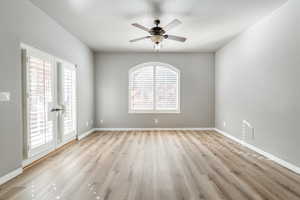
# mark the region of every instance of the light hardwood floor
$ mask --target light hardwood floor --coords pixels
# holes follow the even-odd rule
[[[300,177],[294,173],[253,152],[213,131],[156,131],[152,132],[146,131],[129,131],[127,132],[103,132],[95,133],[82,141],[74,143],[67,148],[48,158],[42,162],[26,170],[23,174],[4,185],[0,186],[0,200],[54,200],[58,199],[67,200],[187,200],[291,200],[300,199]]]

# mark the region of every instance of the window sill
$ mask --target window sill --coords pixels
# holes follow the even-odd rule
[[[179,111],[129,111],[128,114],[181,114],[181,112]]]

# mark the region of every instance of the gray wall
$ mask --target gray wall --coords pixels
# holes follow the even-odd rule
[[[92,127],[86,127],[86,121],[92,121],[94,116],[93,77],[93,53],[82,43],[45,14],[39,9],[26,0],[0,0],[0,92],[7,91],[11,92],[11,102],[0,102],[0,177],[12,171],[21,166],[22,160],[22,109],[21,105],[22,101],[21,62],[20,42],[23,42],[78,65],[78,111],[80,114],[78,117],[78,127],[80,133],[88,130]]]
[[[95,85],[96,101],[96,123],[97,127],[106,128],[150,128],[154,127],[165,128],[204,127],[214,127],[214,54],[186,53],[181,54],[153,53],[99,53],[95,55]],[[128,114],[128,72],[131,67],[146,62],[162,62],[170,64],[181,70],[181,114]],[[157,125],[153,122],[155,118],[160,119]],[[100,119],[104,120],[104,124],[100,124]]]
[[[242,132],[242,120],[248,120],[255,129],[255,139],[253,140],[247,135],[247,142],[256,146],[261,149],[300,167],[300,134],[299,130],[300,114],[300,94],[299,90],[300,82],[300,28],[299,24],[300,14],[300,0],[290,0],[281,8],[276,11],[271,15],[245,32],[225,47],[216,53],[216,127],[225,131],[240,139]],[[226,122],[226,127],[222,126],[224,121]]]

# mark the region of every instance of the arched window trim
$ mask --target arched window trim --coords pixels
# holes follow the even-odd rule
[[[175,110],[156,110],[154,107],[154,110],[132,110],[131,107],[130,87],[129,84],[128,85],[128,113],[137,114],[152,114],[150,113],[157,114],[180,114],[180,107],[181,109],[180,98],[180,73],[181,73],[179,69],[169,64],[160,62],[149,62],[145,63],[139,64],[129,69],[128,73],[128,84],[130,81],[131,75],[131,74],[137,70],[138,70],[144,67],[150,66],[154,66],[154,75],[155,73],[156,66],[160,66],[168,68],[177,73],[177,109]],[[155,108],[156,100],[156,95],[154,91],[154,106]]]

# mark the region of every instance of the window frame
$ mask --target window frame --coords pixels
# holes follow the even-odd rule
[[[181,85],[180,81],[181,79],[181,73],[179,69],[171,65],[166,63],[156,62],[146,62],[148,63],[143,63],[135,66],[129,69],[128,74],[128,113],[131,114],[180,114],[181,112],[181,102],[180,104],[181,95],[180,97],[181,91],[180,87]],[[152,66],[154,67],[153,71],[154,77],[154,81],[153,86],[154,84],[153,91],[153,105],[154,109],[152,110],[132,110],[131,107],[131,93],[130,82],[131,74],[135,71],[137,70],[148,66]],[[155,79],[156,70],[157,66],[160,66],[165,67],[174,71],[177,73],[177,106],[178,106],[176,110],[156,110],[156,77]]]

